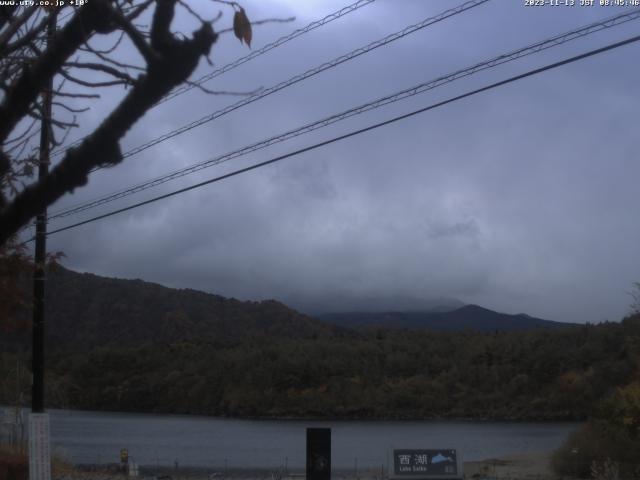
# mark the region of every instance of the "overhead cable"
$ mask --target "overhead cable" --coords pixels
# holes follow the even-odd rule
[[[343,16],[369,4],[376,0],[360,0],[333,13],[317,21],[315,21],[302,28],[296,30],[290,34],[282,37],[267,45],[216,70],[174,90],[157,103],[162,103],[197,87],[245,63],[306,33],[331,22]]]
[[[640,8],[614,16],[570,31],[513,51],[492,58],[474,65],[400,91],[306,125],[210,159],[175,171],[79,205],[74,206],[50,215],[50,220],[70,216],[165,183],[212,166],[220,164],[270,146],[380,107],[427,91],[476,73],[568,42],[608,28],[640,18]]]
[[[414,116],[483,92],[491,90],[544,72],[553,69],[636,42],[640,41],[640,35],[621,41],[538,68],[526,72],[491,84],[425,107],[351,132],[343,135],[302,148],[257,164],[252,165],[208,180],[115,210],[92,218],[50,231],[47,235],[51,235],[87,224],[174,196],[254,170],[337,142]],[[30,239],[26,243],[34,239]]]
[[[217,77],[263,54],[313,30],[329,23],[372,3],[377,0],[359,0],[330,14],[319,20],[310,23],[304,27],[295,30],[289,34],[281,37],[257,50],[253,51],[249,54],[239,58],[188,84],[175,89],[160,100],[153,106],[155,106],[184,93]],[[79,145],[87,137],[84,137],[68,145],[53,152],[52,155],[58,155],[64,152],[69,148]]]
[[[268,88],[259,91],[230,105],[164,134],[123,153],[122,157],[127,158],[139,153],[153,146],[205,124],[252,103],[316,75],[360,56],[425,28],[485,3],[490,0],[470,0],[458,6],[447,10],[439,14],[407,27],[400,31],[387,36],[304,72]],[[97,167],[92,172],[102,168]]]
[[[212,121],[240,108],[323,72],[360,56],[432,25],[476,7],[490,0],[470,0],[458,6],[447,10],[437,15],[423,20],[402,30],[382,38],[318,66],[271,87],[262,90],[222,109],[214,112],[190,123],[166,133],[124,153],[123,158],[132,156],[169,139]]]

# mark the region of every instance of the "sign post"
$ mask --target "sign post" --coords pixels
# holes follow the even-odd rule
[[[393,464],[392,469],[389,473],[389,477],[393,479],[437,479],[441,480],[458,479],[463,478],[463,471],[461,459],[455,449],[394,449],[392,452],[392,458]]]
[[[307,428],[306,475],[306,480],[330,480],[331,476],[331,428]]]

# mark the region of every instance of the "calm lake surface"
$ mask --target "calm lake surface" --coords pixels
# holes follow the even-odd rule
[[[74,463],[118,463],[120,448],[128,448],[130,460],[142,465],[174,466],[176,460],[180,466],[197,466],[218,469],[242,467],[253,468],[277,468],[285,465],[290,468],[303,468],[305,460],[306,427],[330,427],[332,431],[332,463],[335,468],[354,469],[357,461],[358,468],[386,466],[388,453],[393,448],[456,448],[465,460],[480,460],[509,454],[552,450],[559,446],[571,431],[578,427],[578,423],[516,423],[437,421],[275,421],[220,419],[211,417],[92,412],[68,410],[50,410],[52,448]]]

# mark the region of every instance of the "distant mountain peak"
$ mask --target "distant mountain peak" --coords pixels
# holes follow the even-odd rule
[[[536,318],[525,314],[513,315],[497,312],[475,304],[469,304],[456,309],[442,312],[427,311],[423,312],[394,312],[372,313],[361,312],[351,313],[335,313],[316,317],[331,324],[353,328],[367,328],[416,329],[428,329],[436,331],[458,331],[465,330],[488,331],[517,331],[544,328],[555,328],[576,325]]]
[[[494,312],[491,310],[476,304],[468,304],[452,311],[467,311],[490,312]]]

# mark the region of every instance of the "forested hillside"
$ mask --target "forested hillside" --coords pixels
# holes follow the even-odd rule
[[[144,281],[109,278],[86,273],[77,273],[59,266],[48,274],[46,309],[48,350],[70,349],[77,351],[86,351],[98,346],[113,344],[131,346],[149,342],[163,344],[184,340],[202,339],[231,340],[264,335],[281,337],[302,338],[331,335],[337,328],[299,313],[276,301],[271,300],[258,302],[241,301],[189,289],[175,289]],[[23,331],[21,336],[6,337],[0,344],[6,349],[26,348],[30,341],[29,333]]]
[[[640,377],[640,317],[636,315],[618,323],[520,331],[460,332],[373,328],[354,330],[328,325],[298,313],[277,302],[244,302],[188,290],[175,290],[144,282],[109,279],[61,270],[51,277],[48,324],[47,397],[50,406],[96,409],[264,417],[556,419],[581,419],[593,413],[603,399]],[[18,398],[29,399],[26,343],[6,343],[0,354],[0,403],[12,403]]]
[[[620,323],[560,330],[499,333],[441,333],[382,331],[366,334],[299,339],[268,337],[232,341],[185,341],[167,344],[148,343],[134,347],[102,347],[89,352],[60,351],[52,356],[48,398],[55,406],[94,409],[268,417],[560,419],[579,419],[591,414],[599,401],[637,377],[640,339],[640,318],[634,317]],[[12,364],[4,362],[5,372]]]

